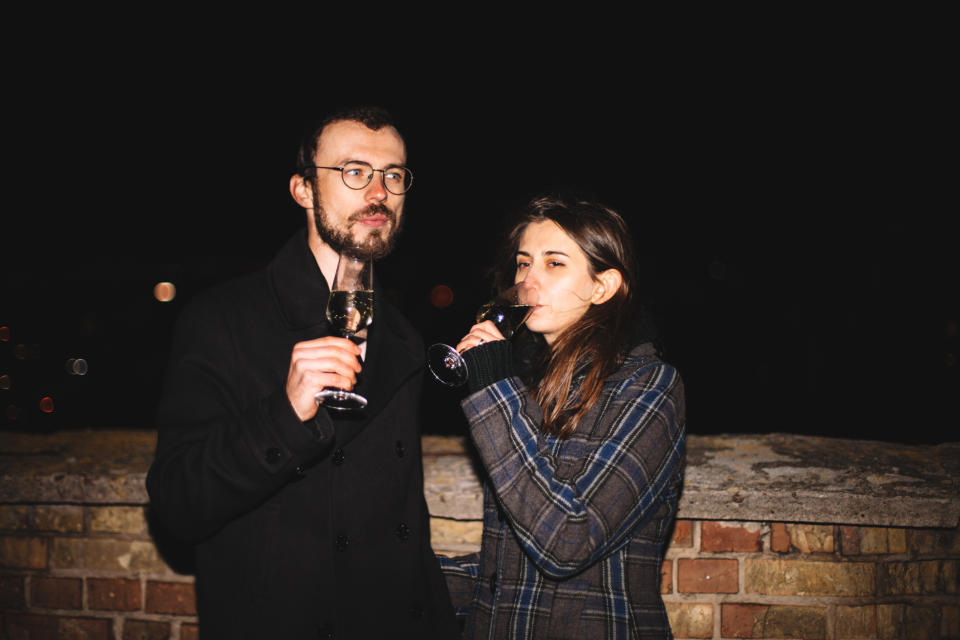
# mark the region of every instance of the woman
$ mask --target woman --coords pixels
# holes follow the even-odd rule
[[[507,239],[508,262],[501,261],[496,279],[499,288],[523,280],[539,289],[539,302],[525,323],[528,330],[511,344],[488,321],[475,325],[457,346],[468,362],[470,395],[461,403],[486,471],[484,525],[481,554],[457,559],[441,558],[454,601],[462,613],[469,607],[465,638],[672,638],[660,593],[660,569],[680,490],[685,440],[683,386],[677,371],[660,360],[651,342],[637,335],[639,320],[631,314],[635,282],[631,241],[627,226],[617,213],[596,203],[543,197],[529,204]]]

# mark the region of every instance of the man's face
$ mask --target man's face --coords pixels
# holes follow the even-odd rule
[[[363,189],[354,190],[344,184],[339,171],[326,169],[316,169],[316,180],[311,184],[314,224],[310,230],[311,236],[318,235],[321,240],[339,253],[346,246],[359,246],[376,258],[387,255],[393,247],[402,219],[402,210],[405,196],[391,193],[384,188],[382,173],[377,171],[369,184]],[[385,127],[375,131],[356,121],[337,121],[325,127],[319,139],[315,162],[317,166],[340,167],[351,161],[363,161],[377,169],[404,165],[406,159],[403,141],[393,127]]]

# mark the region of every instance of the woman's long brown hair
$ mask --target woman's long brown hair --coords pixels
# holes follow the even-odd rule
[[[513,284],[516,271],[516,254],[522,234],[529,224],[549,220],[554,222],[576,243],[586,256],[591,278],[609,269],[616,269],[622,274],[622,284],[616,293],[604,303],[590,306],[580,319],[562,332],[542,356],[541,368],[545,373],[537,386],[536,398],[543,412],[543,431],[564,438],[568,437],[599,396],[604,380],[620,366],[631,331],[633,287],[635,280],[633,245],[628,226],[618,213],[598,203],[577,199],[551,196],[536,199],[527,205],[512,228],[504,245],[505,250],[495,269],[495,283],[503,289]],[[577,389],[573,388],[573,378],[579,374],[586,376]]]

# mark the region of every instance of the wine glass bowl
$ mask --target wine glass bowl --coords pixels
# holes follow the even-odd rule
[[[504,337],[509,340],[518,329],[522,326],[538,303],[538,290],[533,286],[520,281],[480,307],[475,317],[476,323],[491,320]],[[467,366],[462,356],[454,347],[438,342],[428,349],[428,366],[433,376],[441,383],[453,387],[462,386],[470,376]]]

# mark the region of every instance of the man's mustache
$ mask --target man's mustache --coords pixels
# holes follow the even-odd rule
[[[396,216],[395,212],[383,204],[378,203],[369,205],[351,215],[348,221],[352,223],[374,215],[382,215],[388,218],[392,223],[396,224]]]

